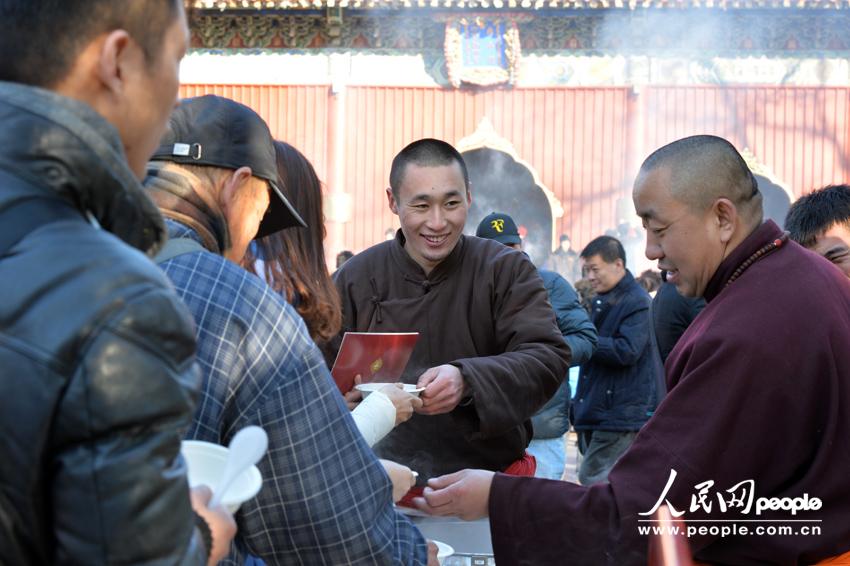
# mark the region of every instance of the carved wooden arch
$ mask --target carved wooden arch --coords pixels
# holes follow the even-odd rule
[[[511,142],[498,134],[490,120],[486,116],[481,119],[475,131],[470,135],[459,140],[456,145],[456,149],[462,154],[482,149],[487,149],[504,153],[518,165],[530,172],[535,187],[544,195],[549,206],[552,227],[548,253],[559,245],[557,226],[557,219],[564,216],[564,208],[561,202],[549,188],[542,182],[536,169],[529,163],[521,158]],[[473,185],[472,192],[474,202],[476,193]]]

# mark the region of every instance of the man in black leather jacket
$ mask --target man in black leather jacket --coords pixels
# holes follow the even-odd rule
[[[193,491],[192,499],[201,520],[195,528],[184,461],[179,457],[180,439],[192,417],[198,379],[192,320],[160,271],[145,257],[161,247],[166,232],[157,210],[141,190],[139,180],[177,99],[177,68],[187,46],[186,20],[180,0],[91,0],[87,2],[20,0],[3,2],[4,29],[0,37],[0,247],[0,519],[0,564],[201,564],[218,559],[227,548],[236,528],[231,515],[220,507],[208,509],[209,491]]]

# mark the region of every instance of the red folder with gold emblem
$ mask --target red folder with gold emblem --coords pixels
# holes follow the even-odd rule
[[[406,333],[377,333],[345,332],[331,373],[341,392],[345,393],[353,389],[355,376],[360,375],[363,383],[378,382],[399,382],[419,336],[418,332]]]

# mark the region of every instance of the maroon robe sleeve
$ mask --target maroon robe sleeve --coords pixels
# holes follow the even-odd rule
[[[812,309],[812,303],[777,308],[760,298],[763,308],[744,309],[735,304],[707,310],[697,322],[700,340],[686,343],[667,370],[682,376],[611,472],[608,484],[585,487],[567,483],[496,475],[490,494],[491,532],[498,566],[525,564],[646,564],[648,537],[638,532],[639,523],[658,501],[673,469],[678,473],[665,498],[675,509],[686,512],[686,520],[728,519],[794,519],[786,510],[745,515],[736,510],[720,511],[716,493],[753,478],[756,498],[818,496],[826,502],[820,511],[808,511],[803,518],[824,520],[825,536],[720,537],[709,534],[688,539],[698,559],[714,562],[746,563],[756,547],[759,560],[777,564],[810,563],[841,552],[840,540],[849,541],[850,527],[840,517],[850,506],[846,485],[846,467],[850,462],[846,436],[836,425],[844,418],[838,408],[848,397],[850,329],[845,325],[842,333],[813,322],[790,328],[786,321],[789,309]],[[710,497],[714,504],[710,514],[702,508],[689,512],[697,483],[713,480]],[[757,300],[763,289],[755,286],[753,294],[743,293],[743,302]],[[804,344],[800,340],[801,331],[808,337]]]

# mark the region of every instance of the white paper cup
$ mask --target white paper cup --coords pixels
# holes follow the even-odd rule
[[[374,382],[370,383],[355,385],[355,388],[361,392],[364,398],[374,391],[381,389],[389,385],[393,385],[395,384],[380,382]],[[404,391],[418,397],[425,388],[419,388],[414,384],[405,384],[403,386]]]
[[[221,476],[224,472],[228,452],[228,448],[220,445],[202,441],[190,440],[184,440],[181,444],[181,452],[187,463],[188,469],[188,479],[190,487],[204,484],[215,490]],[[262,477],[259,469],[254,465],[240,474],[231,484],[221,501],[233,514],[237,511],[242,503],[256,496],[262,485]]]

